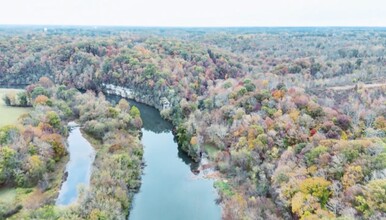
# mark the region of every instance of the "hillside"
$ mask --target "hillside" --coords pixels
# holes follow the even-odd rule
[[[386,30],[374,28],[322,28],[234,29],[135,29],[113,28],[98,29],[58,28],[52,27],[46,33],[39,29],[0,31],[0,85],[26,85],[37,82],[41,77],[48,77],[56,84],[61,84],[83,90],[105,91],[105,83],[133,90],[133,99],[158,108],[163,117],[171,121],[175,129],[175,137],[180,147],[192,158],[197,161],[206,156],[219,174],[215,186],[219,192],[219,201],[223,208],[223,219],[294,219],[367,218],[377,219],[386,218],[386,99],[385,95],[386,71]],[[171,107],[163,109],[164,99],[170,101]]]

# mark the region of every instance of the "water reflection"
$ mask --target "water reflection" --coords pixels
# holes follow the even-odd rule
[[[161,118],[159,112],[155,109],[149,106],[132,101],[129,101],[131,105],[137,106],[140,110],[143,123],[143,133],[142,142],[144,146],[144,160],[146,165],[143,172],[140,190],[134,197],[133,206],[129,216],[129,220],[140,220],[155,219],[159,220],[202,219],[215,220],[221,218],[221,211],[220,206],[215,202],[217,194],[213,187],[213,180],[196,177],[199,164],[193,161],[177,146],[172,133],[172,125]],[[121,98],[110,94],[105,97],[111,102],[117,103]]]
[[[196,175],[199,173],[198,170],[200,164],[191,159],[179,146],[178,148],[178,157],[181,158],[184,163],[189,166],[192,173]]]
[[[76,201],[78,194],[78,189],[80,185],[88,186],[90,181],[92,163],[93,163],[95,157],[95,153],[94,149],[91,145],[82,135],[79,127],[75,122],[70,122],[69,127],[71,128],[70,133],[68,139],[68,149],[70,156],[70,160],[67,165],[66,170],[67,179],[63,182],[56,204],[59,205],[68,205]]]

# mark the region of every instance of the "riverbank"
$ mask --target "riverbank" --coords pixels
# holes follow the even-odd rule
[[[69,218],[74,216],[85,219],[95,218],[118,219],[125,219],[132,201],[132,192],[138,189],[140,185],[140,179],[143,149],[139,139],[140,133],[137,126],[142,126],[139,111],[129,106],[124,100],[119,102],[114,108],[105,99],[102,93],[96,97],[89,92],[79,96],[77,99],[79,103],[78,109],[79,115],[77,122],[82,125],[82,136],[92,145],[95,150],[95,160],[93,164],[89,187],[81,188],[77,202],[65,210],[55,209],[56,214],[66,214]]]
[[[131,148],[130,147],[126,147],[119,149],[119,152],[111,149],[111,146],[105,145],[99,140],[88,134],[82,130],[82,134],[86,140],[88,140],[91,145],[95,150],[95,160],[93,163],[93,167],[90,182],[91,184],[88,189],[83,189],[85,190],[79,199],[78,203],[81,205],[87,203],[87,194],[91,194],[103,188],[109,188],[108,186],[104,186],[101,183],[97,184],[99,182],[108,180],[101,180],[107,172],[119,172],[121,177],[126,174],[133,173],[130,178],[124,178],[123,181],[129,181],[128,187],[125,187],[120,189],[116,189],[115,195],[120,197],[121,214],[117,215],[118,219],[126,219],[129,215],[130,208],[132,205],[133,197],[139,190],[141,182],[142,167],[142,160],[132,161],[127,160],[125,152],[130,152]],[[110,167],[106,167],[105,164],[110,164],[118,161],[121,163],[134,164],[129,167],[125,167],[121,170],[111,170]],[[100,217],[109,215],[107,212],[98,212]],[[140,141],[130,143],[133,145],[141,146]],[[101,201],[91,201],[97,203]]]

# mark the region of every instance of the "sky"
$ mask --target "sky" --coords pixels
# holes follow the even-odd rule
[[[206,27],[259,26],[381,26],[386,27],[386,0],[380,0],[188,0],[65,0],[0,0],[0,24],[28,24],[51,25],[80,25],[103,26],[149,26]]]

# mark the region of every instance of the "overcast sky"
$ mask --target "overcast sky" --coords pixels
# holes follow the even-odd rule
[[[135,26],[386,26],[386,0],[188,0],[65,0],[0,0],[0,24],[37,24],[60,25],[112,25]]]

